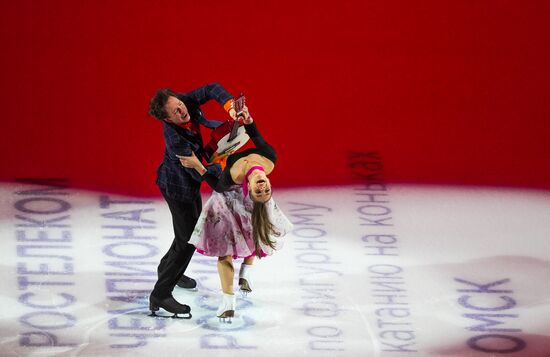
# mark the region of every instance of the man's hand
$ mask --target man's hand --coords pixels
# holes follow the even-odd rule
[[[235,110],[236,109],[231,108],[228,113],[232,119],[233,118],[235,120],[237,120],[237,114]]]
[[[191,156],[184,156],[176,155],[180,161],[180,162],[183,167],[195,169],[201,176],[205,174],[207,170],[194,154],[194,152],[191,152]]]
[[[242,118],[244,123],[246,124],[250,124],[254,121],[253,120],[249,113],[248,108],[245,104],[242,111],[238,116],[234,108],[231,108],[228,112],[228,113],[232,119],[236,120]]]
[[[205,168],[195,155],[193,151],[190,156],[184,156],[176,155],[180,161],[180,162],[183,167],[196,169],[196,170],[200,172],[200,169]]]

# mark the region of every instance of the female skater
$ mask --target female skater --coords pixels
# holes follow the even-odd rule
[[[272,254],[278,247],[277,237],[282,237],[292,229],[292,225],[271,197],[271,185],[267,176],[273,171],[276,160],[275,149],[264,141],[245,105],[243,113],[245,130],[257,147],[227,156],[226,166],[219,179],[207,173],[202,164],[194,155],[180,158],[182,165],[197,170],[215,191],[206,203],[189,242],[194,245],[201,254],[218,257],[217,266],[223,293],[222,302],[217,312],[217,316],[224,319],[234,316],[236,301],[233,289],[233,279],[234,275],[233,258],[244,258],[239,273],[239,285],[242,292],[247,293],[252,291],[250,272],[255,256],[262,257]]]

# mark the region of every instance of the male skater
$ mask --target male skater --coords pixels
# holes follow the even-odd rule
[[[183,167],[177,156],[190,156],[193,152],[201,161],[204,156],[200,125],[213,129],[223,122],[206,120],[200,108],[201,105],[212,99],[216,100],[234,119],[237,115],[232,107],[233,97],[219,83],[211,83],[187,93],[175,93],[168,89],[159,89],[150,101],[149,114],[163,122],[164,128],[165,151],[163,160],[158,169],[156,182],[170,209],[175,236],[170,248],[161,260],[158,269],[158,279],[150,296],[150,308],[153,316],[160,306],[167,311],[176,314],[188,314],[187,318],[191,317],[189,306],[181,304],[174,299],[172,292],[175,285],[186,288],[195,288],[196,282],[192,279],[183,275],[195,250],[188,242],[202,209],[200,190],[203,175],[207,172],[218,177],[221,171],[219,164],[203,166],[198,170]]]

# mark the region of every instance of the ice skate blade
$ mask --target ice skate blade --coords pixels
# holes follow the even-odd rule
[[[216,317],[218,317],[220,322],[224,323],[228,323],[230,324],[232,323],[232,319],[234,316],[234,310],[226,310],[221,314]]]
[[[188,313],[184,313],[184,316],[179,316],[177,312],[173,315],[158,315],[154,312],[156,311],[151,311],[151,312],[148,316],[152,317],[165,318],[184,319],[190,319],[192,318],[192,314],[190,312]]]

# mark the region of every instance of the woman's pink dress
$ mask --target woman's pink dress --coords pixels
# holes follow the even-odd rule
[[[189,242],[194,245],[199,253],[209,256],[231,256],[235,258],[242,258],[255,255],[255,250],[252,233],[251,215],[253,204],[249,196],[244,198],[241,186],[235,185],[228,191],[222,193],[214,192],[204,206]],[[270,237],[275,243],[275,249],[280,249],[283,244],[281,238],[292,229],[292,224],[279,208],[272,197],[266,204],[270,220],[276,231],[280,233],[279,237],[274,236]],[[274,249],[260,242],[261,256],[272,255]]]

